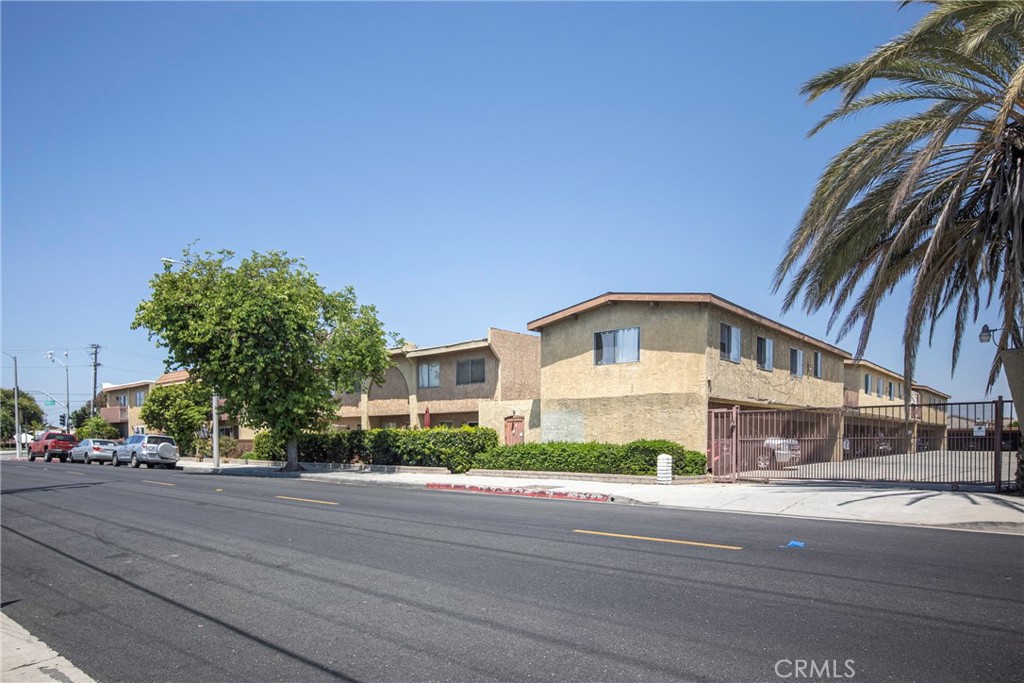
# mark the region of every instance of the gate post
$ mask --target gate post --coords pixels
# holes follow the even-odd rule
[[[1003,397],[999,396],[994,403],[995,422],[994,435],[994,470],[995,492],[1001,492],[1002,448],[1002,435],[1004,404]]]
[[[730,434],[732,457],[732,482],[735,483],[738,479],[738,420],[739,406],[732,407],[732,413],[730,427]]]

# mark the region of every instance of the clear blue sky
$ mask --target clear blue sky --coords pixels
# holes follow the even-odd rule
[[[329,289],[353,285],[362,302],[375,304],[389,329],[422,346],[484,337],[489,326],[525,332],[526,322],[607,291],[711,292],[826,340],[827,315],[780,314],[781,296],[772,293],[769,280],[826,160],[875,119],[865,118],[807,140],[806,133],[832,103],[804,104],[797,90],[819,71],[859,57],[911,26],[921,9],[897,10],[896,3],[375,3],[2,3],[2,346],[18,357],[21,387],[64,396],[64,368],[44,360],[45,351],[70,349],[72,409],[87,401],[92,388],[87,345],[100,343],[100,383],[155,379],[163,370],[163,354],[129,323],[164,255],[175,257],[196,238],[201,249],[282,250],[305,259]],[[966,400],[982,399],[993,347],[978,344],[975,328],[997,319],[993,313],[971,327],[955,377],[950,377],[949,323],[939,330],[934,347],[922,349],[917,379]],[[867,357],[900,371],[903,301],[898,292],[877,323]],[[4,356],[3,386],[13,385],[11,360]],[[1009,395],[1003,380],[993,393]]]

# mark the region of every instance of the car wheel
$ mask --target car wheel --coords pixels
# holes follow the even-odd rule
[[[48,463],[51,462],[51,456],[48,452],[44,452],[43,458],[45,463],[46,462]]]
[[[91,458],[87,455],[84,457],[84,461],[83,461],[85,465],[90,465],[92,461],[91,462]]]
[[[119,467],[120,463],[117,455],[116,454],[112,456],[111,463],[113,467]]]
[[[136,455],[136,454],[133,453],[130,458],[130,464],[132,468],[139,468],[140,464]]]
[[[176,464],[170,463],[166,463],[168,464],[165,464],[166,469],[171,470],[175,470],[176,468]]]
[[[153,463],[148,463],[147,461],[146,466],[148,469],[152,469],[153,467]]]
[[[28,459],[30,462],[34,462],[34,461],[36,457],[34,454],[29,454]]]

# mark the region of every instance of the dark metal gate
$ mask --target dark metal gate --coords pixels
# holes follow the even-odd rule
[[[795,409],[789,410],[745,410],[738,407],[708,411],[708,453],[710,473],[718,481],[789,479],[992,485],[997,491],[1015,480],[1016,454],[1021,445],[1020,423],[1013,414],[1013,402],[999,398],[993,401],[926,405]]]

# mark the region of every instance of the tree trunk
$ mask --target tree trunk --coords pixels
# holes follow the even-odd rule
[[[285,467],[280,471],[289,472],[294,472],[302,470],[298,462],[298,447],[296,438],[292,438],[287,441],[286,445],[287,461]]]

